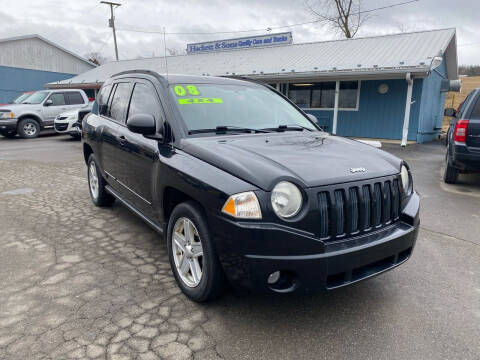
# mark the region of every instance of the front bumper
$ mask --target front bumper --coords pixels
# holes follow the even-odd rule
[[[16,131],[17,127],[17,124],[18,120],[16,119],[10,119],[6,120],[0,120],[0,131],[7,132],[11,132]]]
[[[410,257],[417,238],[419,226],[419,197],[415,192],[405,207],[399,221],[375,231],[340,241],[325,243],[319,239],[294,229],[275,224],[247,222],[236,222],[217,216],[210,216],[210,223],[216,248],[226,275],[234,285],[255,290],[271,292],[298,292],[309,293],[338,288],[372,277],[400,265]],[[268,279],[271,274],[280,270],[280,278],[275,284],[269,284]]]
[[[78,126],[77,120],[55,120],[54,125],[55,130],[57,133],[64,134],[80,135],[81,131]]]

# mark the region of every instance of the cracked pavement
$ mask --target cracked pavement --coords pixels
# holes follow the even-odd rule
[[[312,296],[263,296],[232,290],[216,302],[204,305],[193,303],[181,294],[171,273],[163,239],[119,203],[112,208],[96,208],[90,201],[80,143],[61,136],[44,136],[33,140],[7,139],[0,137],[0,350],[0,359],[220,359],[292,359],[352,358],[363,359],[478,359],[480,351],[480,188],[480,176],[461,176],[459,185],[446,187],[440,180],[444,148],[438,143],[410,146],[406,150],[390,144],[383,148],[407,160],[414,172],[414,183],[422,198],[421,232],[412,259],[397,269],[368,281],[329,293]]]

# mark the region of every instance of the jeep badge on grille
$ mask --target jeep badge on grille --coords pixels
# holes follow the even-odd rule
[[[362,167],[359,167],[355,168],[350,168],[350,172],[353,173],[362,172],[366,172],[366,168]]]

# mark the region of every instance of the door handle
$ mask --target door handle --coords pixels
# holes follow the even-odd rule
[[[127,141],[126,137],[122,135],[123,136],[119,136],[118,139],[120,145],[123,146],[127,143]]]

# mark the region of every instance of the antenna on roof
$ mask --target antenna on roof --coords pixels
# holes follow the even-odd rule
[[[165,27],[163,27],[164,46],[164,55],[165,67],[167,80],[168,82],[168,68],[167,53],[166,38],[166,34]]]

